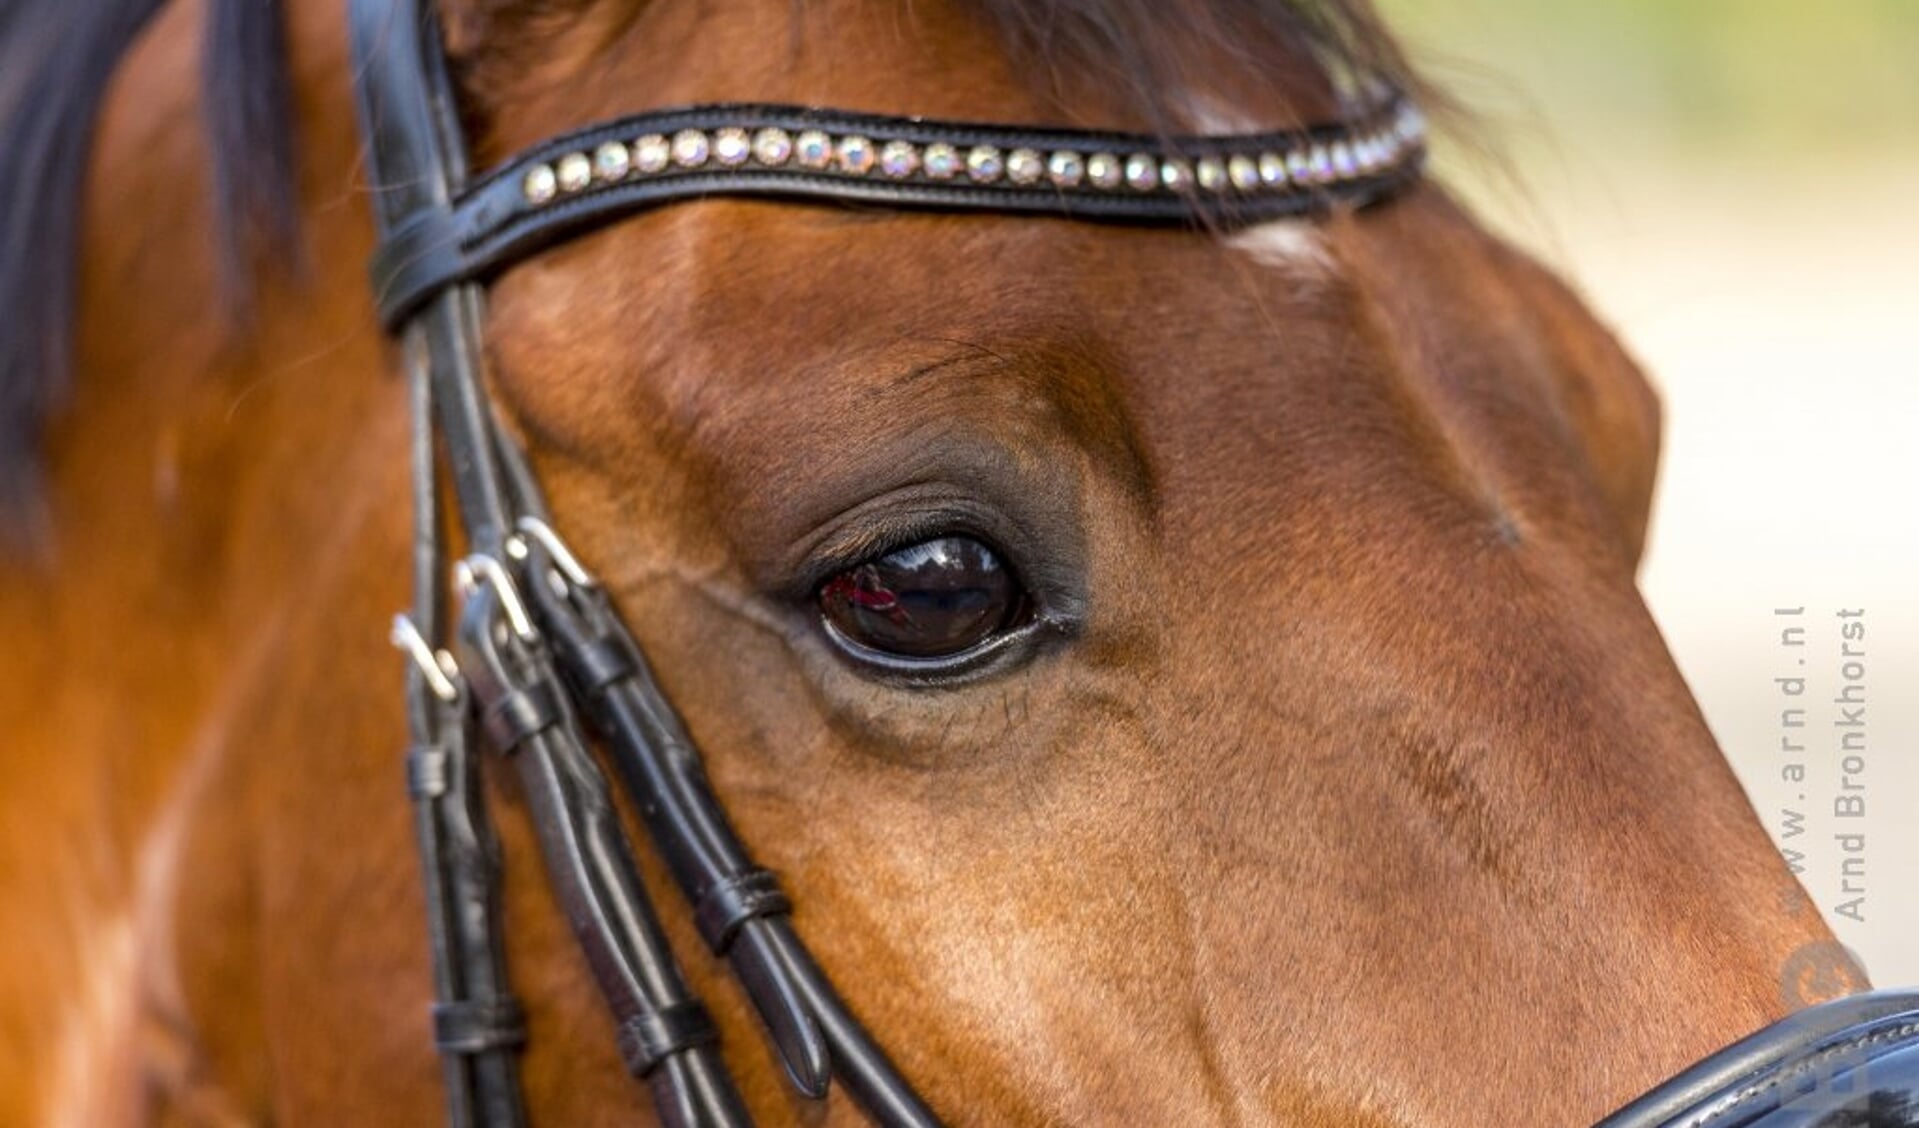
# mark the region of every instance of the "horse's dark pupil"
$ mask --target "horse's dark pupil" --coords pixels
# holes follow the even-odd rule
[[[990,548],[968,537],[946,536],[902,548],[839,573],[822,586],[819,598],[824,618],[845,638],[871,649],[900,656],[925,658],[947,656],[972,648],[1008,624],[1016,609],[1018,589],[1014,578]]]

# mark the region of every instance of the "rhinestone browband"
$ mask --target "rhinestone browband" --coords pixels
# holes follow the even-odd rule
[[[1229,226],[1377,201],[1419,174],[1425,152],[1425,124],[1415,105],[1391,95],[1345,122],[1258,134],[1175,137],[955,123],[776,106],[720,105],[650,113],[592,127],[538,145],[480,178],[448,211],[421,213],[382,244],[372,264],[383,321],[397,327],[424,299],[451,283],[481,279],[526,254],[630,211],[675,200],[728,195],[769,195],[920,208],[1034,213],[1141,222],[1200,221]]]

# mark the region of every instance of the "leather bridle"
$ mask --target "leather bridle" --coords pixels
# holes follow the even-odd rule
[[[483,740],[515,765],[554,890],[611,1012],[626,1067],[650,1086],[661,1120],[676,1127],[750,1123],[719,1050],[714,1023],[685,980],[642,883],[586,732],[597,736],[688,904],[707,947],[731,966],[798,1091],[819,1099],[834,1075],[874,1121],[890,1125],[934,1125],[933,1114],[838,995],[794,929],[785,892],[746,852],[709,785],[697,751],[607,597],[550,526],[539,488],[489,400],[481,335],[485,282],[543,248],[640,210],[683,200],[743,196],[1215,228],[1370,205],[1416,180],[1425,155],[1422,122],[1407,100],[1375,87],[1360,95],[1347,120],[1303,129],[1239,136],[1172,137],[939,122],[780,106],[720,105],[651,113],[593,126],[537,146],[481,177],[472,176],[431,0],[352,0],[351,25],[357,92],[381,241],[372,269],[380,316],[401,342],[413,414],[414,608],[395,621],[394,640],[410,653],[408,779],[422,859],[448,1115],[454,1125],[524,1124],[516,1062],[525,1024],[507,982],[500,917],[497,844],[484,809],[476,757]],[[447,616],[448,516],[458,522],[469,554],[453,568],[461,601],[456,622]],[[450,470],[455,513],[441,513],[441,464]]]

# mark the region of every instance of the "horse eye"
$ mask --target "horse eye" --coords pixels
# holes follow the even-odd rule
[[[1013,625],[1023,610],[1023,592],[1014,574],[990,547],[969,537],[954,535],[935,538],[887,553],[832,576],[820,589],[818,599],[824,620],[839,639],[882,655],[914,659],[938,659],[963,653]]]

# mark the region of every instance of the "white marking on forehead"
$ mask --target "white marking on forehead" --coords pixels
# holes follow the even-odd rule
[[[1262,266],[1300,273],[1319,273],[1329,270],[1332,264],[1319,229],[1307,220],[1290,219],[1269,222],[1239,232],[1228,240],[1228,246],[1247,255]],[[1183,110],[1186,123],[1194,132],[1212,135],[1254,133],[1262,127],[1235,107],[1204,94],[1189,94],[1184,100]]]
[[[1307,220],[1287,219],[1260,224],[1233,235],[1226,241],[1229,247],[1247,255],[1260,265],[1291,272],[1320,274],[1331,270],[1333,264],[1320,229]]]

